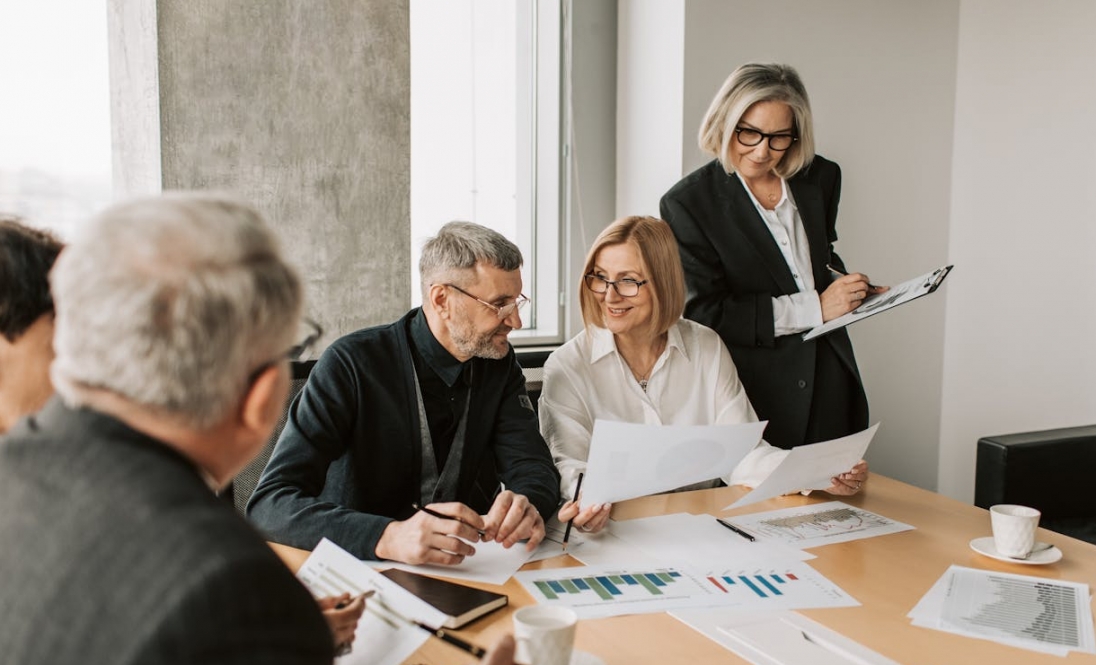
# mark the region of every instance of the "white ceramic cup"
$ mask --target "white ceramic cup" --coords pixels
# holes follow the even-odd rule
[[[559,606],[533,605],[520,608],[513,615],[515,639],[517,643],[515,662],[530,665],[568,665],[571,659],[578,617],[574,611],[569,608]]]
[[[992,529],[996,551],[1005,556],[1017,558],[1026,558],[1031,552],[1035,544],[1035,534],[1041,514],[1039,510],[1025,506],[1009,504],[998,504],[990,508]]]

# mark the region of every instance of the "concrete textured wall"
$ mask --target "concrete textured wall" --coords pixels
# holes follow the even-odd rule
[[[326,0],[322,2],[255,0],[158,0],[157,12],[162,181],[164,189],[215,189],[231,191],[256,204],[266,214],[308,283],[308,312],[326,328],[326,341],[362,326],[392,321],[406,311],[409,302],[410,98],[409,12],[407,0]]]

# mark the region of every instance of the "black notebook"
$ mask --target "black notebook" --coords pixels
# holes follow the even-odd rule
[[[509,603],[506,595],[393,568],[382,572],[383,575],[448,616],[442,628],[458,629],[477,618]]]

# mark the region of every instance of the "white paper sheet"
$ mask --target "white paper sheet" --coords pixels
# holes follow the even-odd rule
[[[838,439],[792,448],[784,459],[761,484],[724,509],[736,508],[779,496],[803,490],[825,489],[830,487],[833,477],[848,471],[862,458],[878,428],[879,422],[863,431]]]
[[[691,426],[630,424],[598,419],[595,423],[581,492],[583,503],[587,505],[620,501],[671,490],[687,485],[728,475],[761,439],[766,422],[729,425]]]
[[[422,621],[432,626],[441,625],[446,619],[445,615],[382,575],[329,540],[324,538],[297,572],[297,576],[317,598],[348,593],[356,595],[372,589],[390,606],[404,616]],[[377,613],[366,611],[360,619],[351,652],[336,661],[341,665],[371,664],[380,665],[399,665],[428,639],[429,634],[419,628],[397,621],[387,620]],[[367,608],[372,600],[366,600]]]
[[[997,642],[1045,653],[1064,656],[1071,650],[1096,655],[1096,640],[1090,603],[1090,590],[1087,584],[963,567],[952,565],[908,614],[915,625]]]
[[[822,608],[856,606],[858,602],[807,564],[799,561],[784,561],[770,564],[757,562],[744,565],[703,569],[691,566],[666,566],[619,563],[615,565],[528,571],[520,572],[515,576],[537,603],[571,607],[582,618],[606,617],[627,614],[660,612],[687,607],[731,607],[753,612],[801,608]]]
[[[670,612],[674,617],[756,665],[898,665],[896,662],[798,613],[786,611],[756,614],[724,609],[687,609]]]
[[[912,530],[914,527],[838,501],[830,501],[825,503],[794,507],[723,518],[762,540],[779,542],[791,547],[808,548]]]
[[[518,542],[508,549],[504,548],[502,544],[494,542],[471,543],[477,553],[467,557],[459,564],[454,566],[428,565],[418,565],[390,562],[384,568],[396,568],[433,576],[498,585],[504,584],[523,565],[532,557],[533,553],[527,551],[525,542]]]
[[[678,513],[609,523],[609,528],[612,534],[629,545],[633,551],[637,550],[664,564],[686,561],[693,567],[705,567],[711,565],[722,565],[732,562],[737,566],[752,562],[800,561],[814,558],[813,554],[776,542],[750,541],[719,524],[713,516]]]
[[[802,339],[809,340],[873,315],[887,310],[933,292],[947,275],[952,266],[944,266],[923,275],[893,286],[886,292],[869,296],[853,311],[832,320],[805,333]]]

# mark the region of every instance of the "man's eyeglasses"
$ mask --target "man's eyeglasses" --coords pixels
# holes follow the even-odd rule
[[[300,324],[309,330],[302,341],[294,345],[275,359],[265,362],[252,371],[248,379],[248,385],[252,384],[262,373],[282,359],[286,359],[290,361],[298,361],[307,355],[323,334],[323,329],[318,323],[304,316]]]
[[[475,300],[495,312],[499,320],[504,320],[510,317],[514,312],[519,310],[529,303],[530,299],[521,293],[514,302],[502,306],[498,306],[481,299],[453,284],[445,283],[444,286],[452,288],[466,296]]]
[[[598,294],[603,294],[607,292],[609,287],[613,287],[620,296],[625,297],[633,297],[638,295],[641,286],[647,284],[650,280],[637,281],[631,278],[625,278],[614,281],[610,281],[599,275],[591,273],[584,276],[586,287],[591,291]]]
[[[743,145],[749,147],[758,145],[762,140],[767,139],[769,148],[775,151],[787,151],[798,138],[792,134],[783,133],[771,134],[764,133],[751,128],[741,127],[737,127],[733,130],[736,133],[738,142]]]

